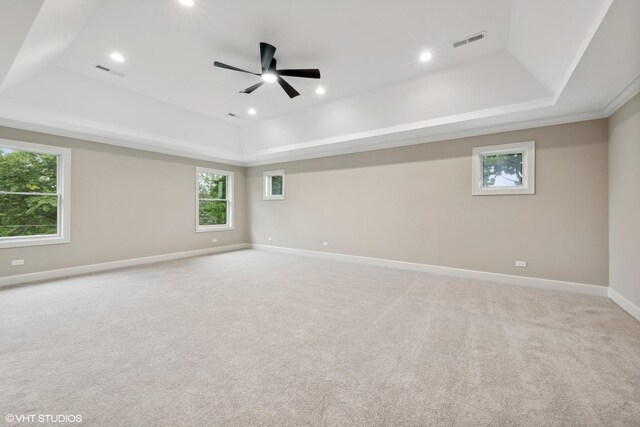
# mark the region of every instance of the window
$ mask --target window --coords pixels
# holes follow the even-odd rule
[[[535,194],[535,141],[473,148],[473,166],[472,175],[473,179],[472,190],[472,195],[499,195],[522,194]]]
[[[70,239],[70,169],[71,149],[0,139],[0,248],[68,243]]]
[[[267,171],[263,172],[264,191],[263,198],[265,200],[284,200],[285,196],[285,183],[284,181],[285,177],[284,170],[276,170],[272,171]]]
[[[197,179],[196,196],[196,232],[227,230],[233,229],[233,172],[201,168],[196,168]]]

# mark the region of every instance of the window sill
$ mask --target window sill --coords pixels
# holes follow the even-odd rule
[[[482,195],[531,195],[535,194],[535,189],[526,187],[522,188],[507,188],[491,188],[473,189],[472,194],[473,196]]]
[[[197,233],[208,232],[227,231],[232,230],[235,228],[233,226],[229,225],[222,225],[220,226],[200,226],[196,227],[196,231]]]
[[[49,245],[64,244],[70,243],[70,237],[52,236],[43,236],[39,237],[29,236],[29,237],[5,239],[0,239],[0,249],[5,249],[22,247],[37,246]]]

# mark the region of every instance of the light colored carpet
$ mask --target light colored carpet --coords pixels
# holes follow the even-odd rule
[[[82,414],[84,425],[117,426],[150,425],[455,425],[606,426],[640,424],[640,324],[607,299],[509,286],[249,250],[90,275],[0,291],[0,417],[9,414]]]

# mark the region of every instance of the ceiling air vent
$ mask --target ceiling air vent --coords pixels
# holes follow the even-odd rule
[[[108,72],[115,75],[120,77],[124,77],[125,75],[121,73],[110,69],[104,66],[98,64],[97,66],[96,64],[96,68],[103,71]]]
[[[485,38],[486,36],[486,31],[485,31],[478,33],[466,39],[460,40],[453,43],[453,47],[455,48],[481,40]]]

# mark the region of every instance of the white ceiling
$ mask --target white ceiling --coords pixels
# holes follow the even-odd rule
[[[506,49],[509,29],[510,4],[509,0],[467,0],[452,2],[448,0],[403,0],[399,8],[397,2],[364,0],[341,1],[241,0],[226,1],[198,0],[193,8],[185,8],[175,0],[106,0],[56,64],[61,68],[116,85],[201,114],[223,119],[229,111],[244,115],[250,105],[259,110],[261,119],[281,115],[323,102],[417,76],[427,71],[462,63]],[[321,100],[313,93],[318,81],[295,78],[286,78],[303,95],[291,100],[277,84],[265,86],[248,96],[237,92],[260,81],[259,77],[215,68],[211,65],[216,60],[255,72],[260,70],[259,44],[262,40],[275,45],[278,68],[320,68],[328,93]],[[485,29],[492,36],[471,51],[447,49],[451,42]],[[437,60],[427,66],[418,63],[416,54],[427,47],[437,54]],[[126,78],[114,78],[94,68],[96,63],[103,63],[126,74]],[[129,59],[119,66],[108,60],[110,50],[119,50]]]
[[[570,115],[602,116],[607,105],[640,75],[639,1],[635,0],[429,0],[384,1],[380,0],[319,1],[307,0],[195,0],[194,8],[185,8],[176,0],[19,0],[0,3],[0,124],[80,137],[109,143],[234,163],[258,163],[414,143],[511,123]],[[259,81],[258,77],[212,67],[214,60],[258,72],[261,40],[277,46],[278,68],[320,68],[322,80],[287,78],[302,95],[290,100],[277,84],[265,85],[250,95],[237,92]],[[451,42],[486,30],[486,39],[454,50]],[[108,58],[114,49],[123,53],[127,62],[118,65]],[[416,59],[425,48],[433,52],[435,59],[425,64]],[[97,63],[112,68],[124,77],[95,69]],[[321,98],[313,92],[319,83],[328,89]],[[241,120],[224,117],[229,111],[241,115]],[[259,112],[252,118],[245,114],[250,106]]]

